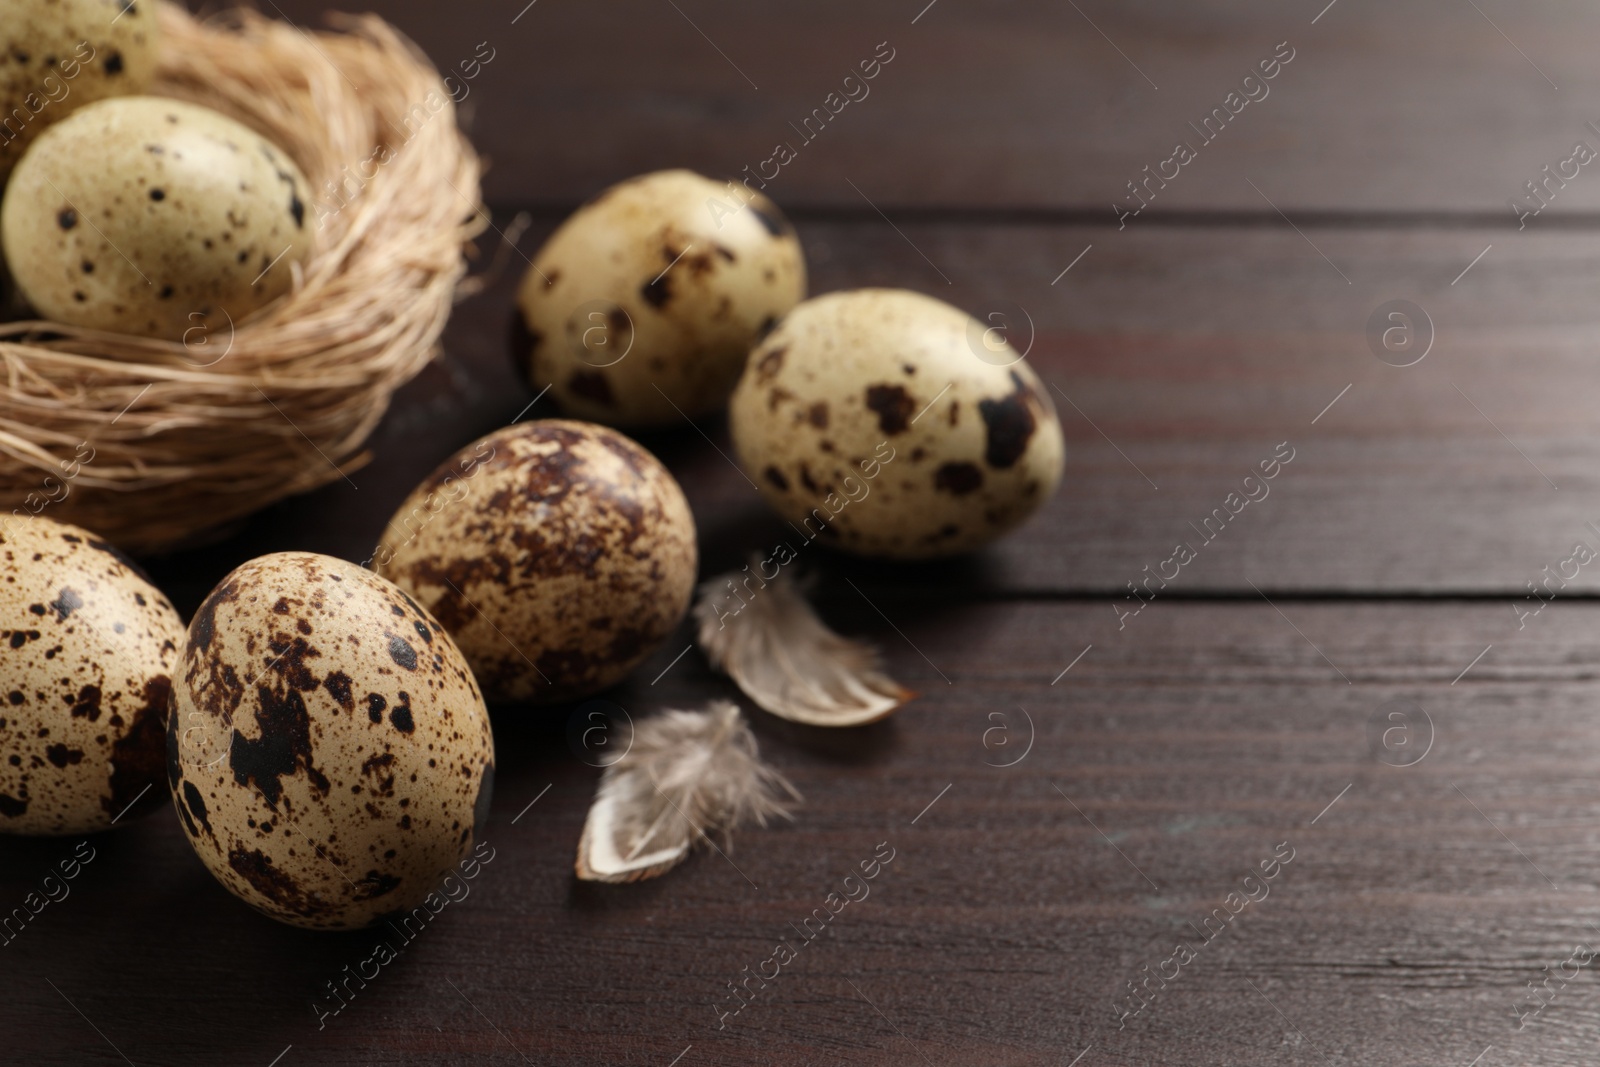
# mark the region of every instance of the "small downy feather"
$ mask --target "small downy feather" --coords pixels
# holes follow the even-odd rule
[[[752,819],[764,827],[772,816],[791,817],[784,798],[799,801],[801,796],[780,773],[761,762],[755,739],[736,704],[715,700],[704,711],[668,710],[635,726],[628,751],[605,770],[581,837],[575,868],[579,879],[614,883],[638,881],[660,875],[686,858],[694,841],[718,832],[726,840],[731,829]]]
[[[699,645],[714,667],[724,670],[758,706],[785,719],[816,726],[849,727],[880,720],[916,696],[882,672],[876,652],[869,646],[833,632],[821,621],[793,580],[783,573],[750,592],[749,601],[729,591],[751,575],[742,571],[720,575],[701,584],[694,614]]]

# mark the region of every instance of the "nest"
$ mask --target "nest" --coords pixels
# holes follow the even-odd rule
[[[249,126],[292,154],[311,183],[319,227],[312,256],[296,270],[292,291],[227,331],[166,342],[30,320],[0,325],[0,515],[42,513],[89,528],[137,553],[170,549],[275,501],[345,477],[369,458],[363,447],[396,391],[432,359],[465,271],[464,251],[486,222],[479,200],[479,161],[456,124],[453,103],[437,72],[415,46],[376,16],[340,17],[336,32],[311,34],[244,10],[202,24],[171,3],[162,3],[162,64],[151,92],[208,106]]]

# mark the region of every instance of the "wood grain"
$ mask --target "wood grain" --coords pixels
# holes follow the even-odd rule
[[[496,56],[464,89],[474,137],[494,163],[486,185],[495,204],[577,203],[623,175],[679,164],[730,177],[762,164],[782,141],[798,151],[768,191],[791,204],[908,206],[1075,209],[1104,215],[1185,139],[1199,154],[1154,200],[1150,212],[1204,209],[1274,214],[1263,196],[1286,210],[1477,213],[1516,225],[1507,201],[1566,158],[1579,138],[1600,150],[1600,137],[1584,125],[1600,119],[1600,77],[1589,57],[1600,13],[1576,1],[1529,5],[1426,0],[1397,7],[1372,0],[1322,0],[1064,5],[1028,0],[978,5],[939,1],[816,2],[770,11],[722,0],[590,3],[512,0],[463,6],[376,0],[370,6],[418,40],[443,71],[459,71],[485,41]],[[795,129],[884,40],[896,53],[891,63],[808,144]],[[1285,41],[1296,57],[1207,144],[1193,128]],[[1536,225],[1600,209],[1600,181],[1578,168]],[[273,0],[262,9],[321,24],[319,0]]]
[[[1505,1063],[1588,1064],[1595,1017],[1581,978],[1521,1032],[1512,1015],[1528,981],[1596,938],[1594,823],[1600,799],[1584,773],[1600,753],[1592,716],[1600,610],[1576,605],[1541,635],[1449,682],[1472,652],[1502,635],[1492,606],[1278,603],[1292,625],[1267,604],[1153,604],[1137,630],[1105,637],[1097,606],[1041,603],[911,612],[907,601],[882,601],[909,640],[902,640],[868,607],[827,596],[831,620],[883,642],[893,670],[926,694],[892,721],[842,737],[757,716],[762,748],[808,798],[794,824],[741,834],[727,859],[706,851],[663,880],[634,887],[579,886],[569,867],[596,774],[567,748],[563,713],[500,719],[501,789],[488,835],[497,855],[461,900],[320,1031],[310,1003],[323,983],[369,955],[375,934],[322,935],[284,928],[247,911],[207,877],[170,820],[158,817],[95,844],[101,856],[10,946],[0,986],[9,1016],[36,1022],[8,1036],[7,1061],[41,1064],[121,1062],[47,979],[136,1063],[266,1062],[293,1043],[293,1063],[518,1062],[599,1063],[689,1063],[1064,1063],[1092,1043],[1097,1063],[1466,1063],[1492,1042]],[[1282,841],[1295,857],[1150,1007],[1118,1030],[1112,996],[1214,908]],[[713,1004],[885,840],[896,857],[770,987],[721,1030]],[[692,653],[652,687],[672,648],[613,697],[629,713],[731,691]],[[1375,762],[1368,722],[1396,699],[1412,700],[1432,718],[1432,749],[1409,768]],[[7,842],[0,903],[19,901],[70,842]],[[1102,639],[1059,685],[1048,682],[1071,632]],[[1032,714],[1034,745],[1013,767],[1026,735],[1019,705]],[[944,686],[910,642],[952,678]],[[1336,677],[1308,637],[1352,679]]]

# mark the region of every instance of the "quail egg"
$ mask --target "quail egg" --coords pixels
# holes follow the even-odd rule
[[[183,638],[182,620],[166,599],[118,550],[88,531],[39,516],[0,516],[0,773],[0,832],[27,834],[80,834],[124,824],[163,805],[165,794],[162,771],[170,680]]]
[[[314,230],[306,225],[305,178],[287,154],[238,122],[198,105],[158,97],[122,97],[86,106],[43,133],[12,174],[0,219],[0,236],[17,285],[41,315],[63,324],[178,341],[188,336],[225,336],[238,321],[291,288],[294,266],[310,254]]]
[[[730,431],[741,466],[773,507],[808,537],[860,555],[910,559],[952,555],[977,548],[1022,522],[1052,495],[1061,477],[1065,449],[1059,421],[1041,382],[1019,355],[981,322],[934,298],[903,290],[869,289],[823,295],[800,304],[751,355],[730,404]]]
[[[173,696],[166,764],[175,806],[190,843],[214,876],[234,894],[269,916],[292,925],[316,928],[358,927],[417,906],[469,851],[486,826],[494,769],[493,740],[480,692],[462,656],[438,622],[399,589],[355,564],[303,551],[261,556],[233,571],[208,596],[189,625]]]
[[[85,105],[100,99],[144,92],[155,74],[159,39],[156,4],[146,0],[6,0],[4,21],[0,23],[0,183],[42,130]]]
[[[573,420],[542,420],[507,427],[462,450],[413,491],[391,520],[374,559],[374,567],[429,608],[455,637],[491,702],[554,702],[586,696],[616,683],[666,639],[685,615],[693,589],[697,563],[696,530],[687,502],[675,479],[648,451],[614,430]]]
[[[725,404],[751,346],[805,295],[806,274],[801,249],[792,227],[769,199],[742,183],[718,183],[685,169],[647,174],[611,187],[568,219],[545,243],[522,282],[518,303],[529,337],[524,369],[537,390],[549,385],[552,397],[571,415],[623,427],[661,427],[717,410]]]

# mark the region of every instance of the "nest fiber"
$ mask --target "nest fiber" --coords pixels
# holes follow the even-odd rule
[[[166,342],[30,320],[0,325],[0,514],[43,514],[86,527],[135,552],[172,548],[280,499],[346,476],[368,459],[363,447],[395,392],[432,359],[464,273],[466,244],[483,228],[477,157],[456,125],[453,104],[436,71],[412,44],[377,17],[341,18],[336,32],[311,34],[248,11],[201,23],[172,4],[162,4],[162,63],[152,92],[205,105],[242,122],[291,153],[314,190],[306,222],[317,226],[315,248],[286,296],[228,329]]]

